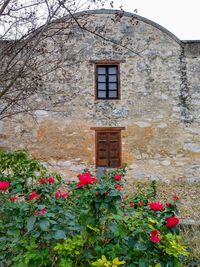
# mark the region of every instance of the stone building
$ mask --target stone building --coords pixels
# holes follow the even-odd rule
[[[55,59],[59,55],[65,57],[69,47],[73,46],[73,65],[63,60],[61,68],[57,69],[46,78],[44,85],[46,95],[37,93],[31,100],[35,108],[31,116],[27,114],[20,114],[11,119],[0,121],[1,147],[9,149],[26,149],[35,157],[49,165],[53,171],[61,171],[66,178],[71,178],[86,167],[119,167],[127,163],[129,176],[138,179],[145,178],[179,181],[198,182],[200,172],[200,112],[200,41],[182,41],[161,26],[145,18],[126,12],[122,14],[116,11],[103,9],[84,12],[78,16],[87,15],[87,22],[89,29],[86,33],[75,25],[60,34],[53,43],[51,39],[46,40],[46,49],[51,51],[51,57]],[[45,64],[48,69],[48,60],[44,59]],[[56,106],[56,101],[62,104]]]

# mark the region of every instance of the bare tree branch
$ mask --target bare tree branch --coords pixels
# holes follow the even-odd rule
[[[88,33],[104,41],[124,49],[142,58],[141,52],[125,44],[123,38],[116,40],[111,39],[104,24],[103,30],[96,30],[90,23],[92,15],[85,13],[77,14],[77,12],[94,3],[100,5],[106,1],[98,0],[6,0],[0,9],[1,11],[0,29],[2,29],[0,39],[0,120],[22,112],[32,112],[38,108],[39,104],[35,100],[38,93],[44,100],[49,99],[53,99],[45,108],[49,110],[53,107],[59,112],[63,105],[63,100],[55,96],[63,92],[57,91],[51,92],[46,84],[54,83],[54,76],[57,72],[61,73],[61,79],[66,81],[68,78],[66,69],[75,65],[80,64],[84,54],[84,48],[74,47],[73,38],[74,32],[80,34]],[[113,23],[117,23],[123,17],[123,10],[113,18]],[[106,21],[111,22],[111,17]],[[40,109],[44,108],[40,106]]]
[[[1,16],[8,5],[11,0],[5,0],[5,1],[0,9],[0,16]]]

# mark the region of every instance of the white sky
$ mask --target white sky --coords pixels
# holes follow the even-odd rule
[[[113,0],[114,4],[114,8],[118,9],[122,4],[124,11],[133,12],[136,8],[139,15],[151,20],[159,24],[171,32],[175,35],[182,40],[200,40],[200,0]],[[111,6],[107,3],[104,8],[108,8]]]

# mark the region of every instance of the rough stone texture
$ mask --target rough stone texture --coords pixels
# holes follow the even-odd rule
[[[130,14],[125,14],[119,22],[114,23],[111,19],[115,17],[114,12],[101,11],[88,17],[90,30],[99,30],[104,38],[85,32],[74,26],[60,34],[56,45],[50,39],[46,44],[46,49],[52,51],[51,56],[55,60],[59,52],[63,54],[62,69],[58,69],[51,73],[45,83],[46,95],[37,95],[30,99],[34,105],[39,102],[39,106],[32,116],[26,115],[17,115],[14,120],[6,120],[0,124],[0,146],[9,149],[26,149],[35,157],[45,162],[52,170],[62,172],[66,178],[71,178],[87,166],[95,169],[95,134],[91,127],[112,127],[117,126],[126,128],[122,133],[122,162],[128,164],[128,176],[137,179],[145,178],[163,180],[167,183],[180,180],[191,183],[199,181],[200,149],[200,132],[199,128],[200,116],[200,56],[199,43],[192,43],[182,42],[158,25],[145,19],[138,17],[139,24],[133,26],[133,20]],[[121,100],[95,100],[94,60],[120,60],[120,76]],[[69,46],[73,46],[73,53],[76,57],[77,63],[71,64],[64,60]],[[54,103],[60,101],[61,105],[54,108]],[[67,37],[70,31],[70,38]],[[51,94],[51,99],[47,96]]]

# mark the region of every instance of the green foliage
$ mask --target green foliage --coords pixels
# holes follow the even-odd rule
[[[130,200],[133,204],[134,202],[135,207],[140,207],[146,205],[147,205],[150,200],[155,200],[157,193],[157,185],[155,180],[154,179],[151,183],[149,188],[145,187],[141,185],[138,185],[137,187],[137,191],[131,196],[129,196]]]
[[[69,264],[66,266],[74,266],[78,261],[78,257],[81,253],[83,247],[85,243],[84,239],[82,235],[78,235],[71,238],[67,238],[63,243],[58,243],[55,247],[54,249],[60,257],[60,265],[62,266],[64,264]]]
[[[103,255],[101,259],[99,259],[95,262],[92,263],[92,266],[101,267],[117,267],[121,265],[124,265],[125,263],[125,261],[120,261],[118,260],[120,259],[116,258],[111,261],[108,261],[104,255]]]
[[[172,255],[177,258],[179,258],[180,255],[187,256],[189,256],[189,254],[185,249],[183,246],[178,243],[181,238],[180,236],[176,236],[171,233],[169,233],[164,236],[163,244],[158,245],[164,250],[166,254],[171,255]]]
[[[47,171],[45,167],[39,162],[33,159],[31,159],[25,151],[16,151],[14,152],[10,151],[6,151],[0,150],[0,181],[6,180],[10,182],[12,186],[11,189],[13,194],[20,193],[24,194],[28,188],[26,184],[29,184],[29,188],[34,185],[33,184],[33,183],[37,176],[41,176],[45,175]]]
[[[42,250],[39,250],[38,245],[35,239],[30,239],[30,241],[23,239],[20,244],[21,251],[24,251],[23,255],[21,254],[14,256],[12,262],[12,266],[23,267],[31,266],[35,266],[36,262],[38,265],[39,266],[50,266],[51,262],[51,257],[50,252],[48,249],[48,248],[43,247]]]
[[[177,225],[170,228],[166,227],[166,219],[177,214],[178,200],[173,200],[160,210],[152,210],[148,204],[156,198],[156,185],[154,181],[149,189],[139,188],[135,194],[127,198],[122,192],[125,185],[125,168],[105,173],[102,177],[97,180],[87,170],[79,176],[79,183],[75,182],[66,183],[57,175],[49,178],[47,171],[40,163],[29,158],[25,152],[0,152],[0,161],[1,181],[9,181],[11,186],[6,190],[0,190],[0,265],[19,267],[44,266],[90,267],[97,266],[115,267],[119,266],[134,267],[154,267],[181,266],[188,254],[182,243]],[[152,237],[152,232],[157,235]]]

